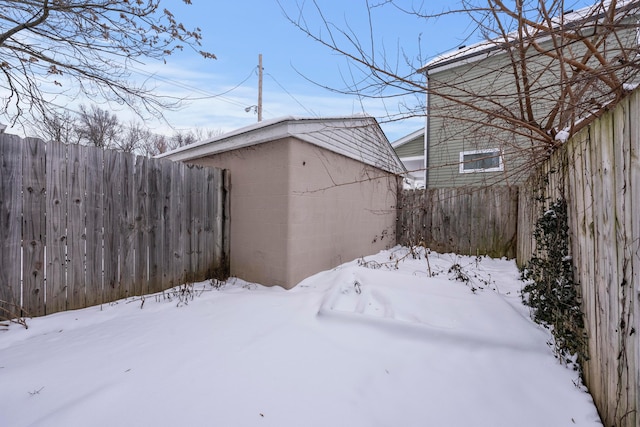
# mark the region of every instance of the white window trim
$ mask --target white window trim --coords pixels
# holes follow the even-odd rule
[[[504,170],[503,157],[501,150],[497,148],[490,149],[474,150],[464,151],[460,152],[459,159],[459,173],[463,174],[474,173],[499,172]],[[480,169],[464,169],[464,165],[465,163],[464,159],[465,155],[480,154],[487,154],[494,153],[496,152],[501,153],[498,155],[499,163],[499,167]]]

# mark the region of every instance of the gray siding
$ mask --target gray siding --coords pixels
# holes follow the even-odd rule
[[[409,157],[424,156],[424,134],[417,137],[400,146],[394,148],[397,155],[401,158]]]
[[[430,101],[431,105],[429,127],[429,187],[436,188],[440,187],[490,185],[495,183],[516,184],[525,179],[522,175],[523,165],[530,161],[529,153],[522,153],[520,147],[525,145],[526,141],[518,140],[510,129],[500,130],[492,125],[489,112],[501,108],[494,100],[498,100],[508,108],[515,110],[514,83],[508,59],[505,55],[497,55],[478,62],[457,67],[429,76],[429,83],[435,92],[445,94],[463,102],[473,103],[488,112],[481,112],[432,94]],[[503,152],[504,170],[500,172],[459,173],[460,152],[498,148]],[[468,94],[480,94],[472,97]]]
[[[523,127],[515,127],[495,118],[495,114],[519,115],[521,111],[513,65],[507,51],[495,51],[482,59],[467,63],[462,62],[447,69],[429,71],[429,84],[431,88],[429,117],[428,186],[433,188],[457,186],[470,186],[498,184],[510,185],[522,183],[527,177],[531,168],[548,156],[542,144]],[[533,108],[537,119],[544,124],[557,96],[560,75],[557,63],[532,49],[527,62],[527,70],[533,91],[537,91]],[[504,170],[500,172],[459,173],[460,151],[500,148],[503,152]],[[626,40],[627,45],[636,47],[635,41],[636,33],[635,29],[619,32],[618,36]],[[607,90],[596,85],[590,87],[581,101],[585,102],[593,96],[599,96]],[[621,53],[617,50],[604,48],[605,55],[612,58]],[[571,46],[575,54],[582,44]],[[465,103],[472,104],[481,109],[466,107]]]

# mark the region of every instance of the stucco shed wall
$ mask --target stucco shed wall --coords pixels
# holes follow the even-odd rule
[[[288,168],[289,144],[287,140],[280,140],[188,161],[195,164],[225,168],[230,170],[231,181],[230,232],[230,274],[245,280],[270,285],[286,286],[286,274],[287,216],[289,200],[289,173]]]
[[[290,178],[291,188],[289,208],[288,261],[288,283],[297,283],[308,276],[333,267],[358,257],[376,253],[395,244],[396,196],[398,182],[396,176],[319,147],[292,139],[290,149]]]
[[[291,137],[189,161],[192,163],[229,169],[231,176],[231,199],[230,254],[231,274],[248,281],[291,288],[308,276],[361,256],[368,255],[395,244],[395,233],[397,177],[357,161]]]

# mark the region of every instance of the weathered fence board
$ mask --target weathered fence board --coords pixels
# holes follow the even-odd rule
[[[169,244],[171,248],[172,269],[171,282],[174,286],[184,282],[184,259],[187,255],[185,244],[185,234],[183,230],[186,230],[186,218],[183,214],[186,207],[183,189],[180,183],[187,182],[185,174],[186,165],[179,162],[178,167],[172,168],[171,186],[171,193],[174,197],[171,198],[171,205],[170,209],[172,221],[169,223],[171,236],[169,240]]]
[[[537,212],[530,219],[520,215],[518,238],[518,261],[522,266],[531,256],[532,231],[536,218],[549,202],[563,195],[568,203],[570,241],[576,280],[579,284],[588,342],[589,360],[583,364],[584,378],[598,408],[604,424],[622,427],[636,427],[640,419],[638,412],[640,405],[640,305],[640,198],[640,134],[638,127],[640,112],[640,92],[637,91],[611,111],[605,114],[565,144],[521,189],[519,212]]]
[[[405,190],[400,197],[397,234],[398,243],[407,245],[423,243],[437,252],[454,252],[462,254],[477,255],[506,256],[512,258],[516,256],[516,235],[518,215],[518,191],[517,187],[495,186],[473,188],[469,187],[420,190]]]
[[[119,278],[121,297],[137,295],[134,288],[134,268],[135,220],[134,204],[135,198],[135,179],[134,175],[135,167],[135,159],[133,155],[129,153],[123,153],[120,172],[122,176],[120,194],[119,218],[118,219],[121,241],[119,257]]]
[[[220,229],[222,232],[222,239],[223,243],[222,248],[222,253],[218,259],[217,268],[221,270],[215,273],[216,276],[226,274],[226,272],[230,271],[230,228],[230,222],[231,214],[230,209],[231,203],[230,199],[231,195],[231,184],[230,171],[226,169],[222,171],[223,180],[224,184],[221,190],[223,192],[218,200],[222,201],[222,208],[219,209],[223,212],[222,216]]]
[[[87,283],[86,302],[87,306],[104,303],[103,274],[102,266],[103,258],[103,245],[104,233],[103,229],[104,219],[104,212],[103,193],[105,185],[103,179],[103,150],[87,149],[86,178],[86,204],[85,208],[86,222],[86,271]]]
[[[20,284],[21,278],[20,262],[21,258],[22,195],[22,156],[21,151],[24,145],[20,144],[19,138],[7,135],[5,138],[9,143],[0,144],[0,246],[1,253],[0,260],[0,316],[21,316],[21,288]]]
[[[76,309],[85,307],[86,302],[85,287],[86,283],[85,272],[86,268],[85,253],[85,202],[86,174],[85,167],[86,163],[84,147],[77,145],[68,145],[67,150],[67,186],[68,190],[67,201],[67,280],[67,309]]]
[[[205,224],[204,217],[206,209],[205,205],[207,201],[203,194],[206,187],[206,175],[201,168],[197,173],[197,193],[198,195],[194,201],[195,205],[195,208],[199,213],[194,225],[196,229],[196,238],[193,242],[194,251],[197,253],[196,262],[196,266],[191,270],[199,272],[206,268],[206,263],[204,255],[204,244],[206,236],[204,228]],[[193,280],[202,280],[198,278],[198,272]]]
[[[197,244],[197,240],[200,234],[199,225],[197,218],[201,213],[200,208],[202,204],[201,195],[201,189],[198,184],[199,178],[198,169],[191,165],[187,165],[187,182],[192,191],[186,195],[186,200],[187,212],[192,213],[186,216],[187,222],[186,229],[191,231],[187,236],[187,249],[186,253],[188,254],[189,264],[185,265],[186,281],[193,282],[197,279],[194,271],[198,268],[199,260],[199,256]]]
[[[166,266],[174,266],[175,261],[173,255],[173,245],[170,222],[171,214],[171,193],[175,198],[175,194],[170,191],[173,189],[172,172],[169,162],[160,164],[161,171],[160,182],[161,193],[164,198],[161,198],[162,209],[158,231],[157,235],[163,238],[157,242],[162,242],[162,246],[157,245],[154,249],[156,254],[155,257],[160,266],[165,266],[158,274],[160,283],[173,283],[173,269]]]
[[[637,337],[640,330],[640,297],[636,296],[640,293],[640,243],[638,242],[640,234],[640,181],[640,122],[638,118],[640,110],[640,96],[635,95],[629,99],[630,108],[629,132],[630,144],[629,155],[630,159],[629,168],[629,181],[627,189],[630,199],[629,207],[630,211],[630,220],[627,234],[632,238],[629,242],[628,253],[630,261],[627,267],[629,291],[632,297],[631,311],[629,325],[634,325],[636,333],[635,346],[635,350],[630,350],[628,363],[630,367],[634,367],[635,371],[630,368],[630,389],[635,386],[635,402],[630,394],[631,403],[629,408],[635,410],[635,417],[636,423],[640,418],[640,390],[640,344]]]
[[[150,197],[149,200],[147,220],[148,240],[149,244],[148,255],[148,284],[149,292],[156,292],[161,290],[161,281],[160,272],[163,261],[163,254],[162,250],[165,244],[163,223],[165,200],[167,196],[162,180],[162,165],[155,162],[149,162],[148,167],[148,195],[156,194],[156,197]]]
[[[627,183],[631,183],[631,177],[629,173],[630,157],[630,149],[632,145],[632,140],[627,128],[630,124],[627,114],[632,110],[614,110],[614,139],[622,142],[620,149],[615,150],[613,145],[606,144],[611,151],[614,159],[614,175],[615,181],[614,194],[616,198],[615,208],[616,218],[614,242],[623,242],[623,245],[615,244],[616,252],[615,257],[617,261],[613,277],[622,278],[621,282],[617,284],[618,296],[609,303],[615,304],[618,311],[617,316],[620,321],[620,327],[624,330],[627,325],[633,325],[633,297],[629,298],[626,294],[634,292],[626,284],[632,283],[629,268],[629,260],[633,257],[630,252],[631,242],[634,238],[630,233],[631,227],[621,227],[617,225],[618,217],[623,224],[631,224],[633,214],[631,210],[631,193],[627,187]],[[621,407],[628,408],[633,406],[632,397],[625,390],[637,384],[628,377],[631,372],[627,371],[626,375],[620,376],[617,386],[616,394],[623,400]],[[635,351],[626,351],[627,339],[621,335],[617,341],[618,353],[625,359],[619,363],[636,366],[635,357]],[[618,306],[617,301],[623,302]],[[624,414],[617,414],[618,418]]]
[[[168,160],[152,159],[91,147],[58,144],[0,134],[0,318],[45,314],[103,303],[126,297],[160,291],[190,280],[225,277],[228,273],[228,214],[228,175],[224,170],[174,163]]]
[[[47,148],[47,227],[46,232],[47,238],[46,305],[47,311],[54,312],[65,310],[67,298],[66,274],[67,206],[67,164],[66,152],[67,146],[62,144],[50,144]]]
[[[135,237],[136,241],[135,246],[134,278],[133,282],[135,286],[133,292],[134,295],[143,295],[149,293],[148,278],[148,256],[147,251],[149,244],[148,240],[149,235],[148,230],[148,218],[149,214],[147,205],[148,201],[148,184],[149,180],[148,171],[148,163],[146,157],[137,157],[135,165],[136,169],[135,180],[136,201],[134,207],[134,223]]]
[[[103,274],[103,297],[104,301],[113,301],[126,296],[119,291],[121,287],[118,279],[119,251],[121,236],[118,225],[118,217],[122,174],[120,168],[120,162],[118,162],[118,153],[108,150],[104,152],[104,167],[103,171],[104,193],[104,208],[103,225],[104,229],[103,250],[104,269]]]
[[[44,254],[46,229],[45,224],[45,198],[46,182],[45,147],[43,141],[31,138],[25,140],[22,152],[23,156],[23,178],[22,195],[23,207],[22,214],[23,222],[22,226],[23,264],[23,304],[34,317],[45,313],[45,300],[44,277],[45,269]]]

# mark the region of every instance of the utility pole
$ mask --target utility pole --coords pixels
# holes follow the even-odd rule
[[[263,73],[262,58],[262,54],[259,54],[259,66],[258,64],[259,71],[258,94],[258,101],[257,108],[258,122],[262,121],[262,91]]]

